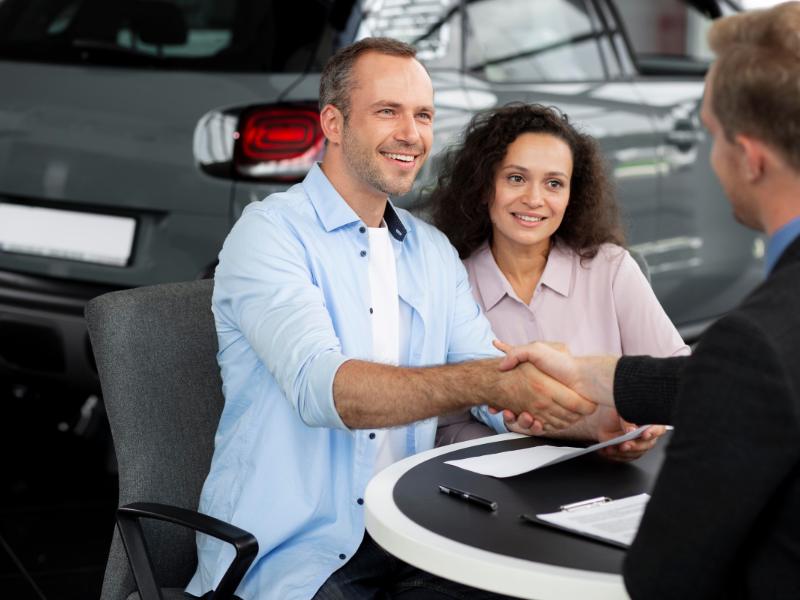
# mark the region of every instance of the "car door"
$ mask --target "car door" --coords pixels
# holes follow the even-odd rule
[[[734,10],[723,3],[668,1],[645,3],[634,0],[613,0],[612,5],[623,24],[638,71],[633,86],[639,99],[651,112],[658,137],[657,152],[659,159],[659,202],[656,235],[650,243],[640,246],[650,265],[656,292],[678,322],[692,325],[689,337],[699,332],[710,321],[728,311],[763,278],[763,243],[760,236],[735,222],[723,192],[709,162],[711,140],[699,120],[706,69],[713,57],[706,41],[706,34],[714,17]]]

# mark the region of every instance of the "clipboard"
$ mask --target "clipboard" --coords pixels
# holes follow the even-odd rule
[[[594,507],[613,504],[621,505],[629,502],[638,514],[637,527],[650,496],[646,494],[639,495],[613,501],[606,497],[593,498],[560,506],[558,513],[544,513],[540,515],[521,514],[520,519],[525,522],[534,525],[557,530],[578,537],[590,540],[624,550],[629,548],[630,544],[611,537],[607,537],[591,531],[561,523],[557,523],[540,517],[580,511],[592,510]]]

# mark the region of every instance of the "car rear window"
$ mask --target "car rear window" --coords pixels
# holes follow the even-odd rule
[[[199,69],[274,72],[301,71],[321,65],[340,44],[348,42],[343,33],[352,15],[354,1],[321,2],[317,0],[0,0],[0,58],[51,62],[88,63],[173,69]]]

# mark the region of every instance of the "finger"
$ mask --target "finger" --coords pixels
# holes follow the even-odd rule
[[[656,446],[657,440],[653,439],[651,440],[635,440],[631,442],[628,450],[632,452],[638,452],[643,453],[649,450]]]
[[[536,416],[537,420],[540,420],[545,426],[549,426],[549,431],[559,431],[567,428],[574,424],[577,416],[573,413],[567,411],[559,412],[550,411]]]
[[[656,440],[665,434],[667,430],[665,426],[659,425],[650,426],[644,433],[643,438],[646,434],[646,439]]]
[[[508,344],[497,339],[494,339],[492,342],[495,347],[499,350],[506,354],[507,354],[514,348]]]
[[[534,419],[534,420],[530,428],[530,435],[538,436],[544,434],[544,425],[539,419]]]
[[[523,412],[517,417],[517,422],[523,427],[527,429],[531,427],[534,421],[533,417],[527,412]]]
[[[511,353],[502,358],[498,366],[500,371],[508,371],[514,368],[525,360],[520,358],[517,354]]]

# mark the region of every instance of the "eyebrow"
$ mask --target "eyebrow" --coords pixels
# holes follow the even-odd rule
[[[529,169],[520,165],[511,164],[509,165],[505,165],[501,168],[504,170],[515,170],[522,171],[529,174]],[[570,177],[566,173],[559,171],[551,171],[546,173],[546,176],[560,176],[566,178]]]
[[[385,107],[396,108],[403,108],[403,104],[395,101],[384,100],[380,100],[375,102],[370,105],[373,108]],[[419,111],[425,111],[429,112],[434,115],[436,109],[432,106],[426,105],[421,105],[414,110]]]

